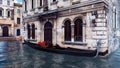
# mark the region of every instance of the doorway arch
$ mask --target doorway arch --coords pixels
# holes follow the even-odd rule
[[[44,26],[44,41],[48,43],[46,44],[52,44],[52,29],[53,27],[51,23],[50,22],[46,22]]]
[[[32,24],[32,39],[35,39],[35,24]]]
[[[3,29],[3,37],[8,37],[9,35],[9,30],[8,26],[4,26]]]
[[[30,27],[29,23],[28,25],[27,23],[27,35],[29,40],[30,38],[31,32]]]

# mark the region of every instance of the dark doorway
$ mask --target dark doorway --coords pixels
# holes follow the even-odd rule
[[[51,23],[49,22],[47,22],[44,26],[44,41],[48,43],[48,44],[52,44],[52,27],[53,27]]]
[[[32,24],[32,39],[35,39],[35,26],[36,25]]]
[[[17,36],[20,36],[20,29],[17,29]]]
[[[30,38],[31,32],[29,23],[27,26],[27,34],[29,40]]]
[[[3,37],[8,37],[9,35],[9,30],[7,26],[4,26],[3,29]]]
[[[74,40],[77,41],[81,41],[82,43],[83,37],[83,24],[82,19],[76,19],[74,23],[75,24],[74,27]]]

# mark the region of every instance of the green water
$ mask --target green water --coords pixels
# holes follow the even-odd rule
[[[84,57],[74,56],[67,55],[55,54],[44,52],[40,52],[42,51],[35,50],[31,48],[26,45],[22,45],[21,43],[17,42],[0,42],[0,68],[120,68],[120,49],[119,49],[114,53],[109,56],[103,58],[99,57],[95,58]]]

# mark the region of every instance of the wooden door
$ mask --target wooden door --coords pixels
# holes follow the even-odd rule
[[[9,35],[9,30],[7,26],[4,26],[3,29],[3,37],[8,37]]]
[[[47,22],[44,27],[44,41],[48,43],[48,44],[52,44],[52,24],[49,22]]]

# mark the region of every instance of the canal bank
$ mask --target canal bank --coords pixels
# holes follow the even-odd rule
[[[2,41],[1,43],[0,41],[0,68],[119,68],[120,64],[120,49],[119,49],[115,52],[110,55],[103,58],[99,57],[95,58],[83,57],[73,56],[57,54],[49,53],[36,50],[35,50],[31,48],[26,45],[21,44],[21,43],[16,41],[10,42],[6,41]]]
[[[18,41],[22,42],[23,40],[22,41],[22,36],[19,36],[15,37],[0,37],[0,41]]]

